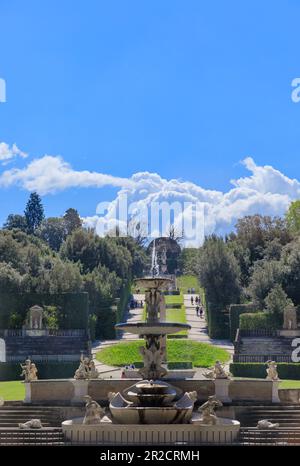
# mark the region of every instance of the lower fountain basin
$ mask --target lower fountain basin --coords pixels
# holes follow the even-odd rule
[[[129,424],[125,426],[109,422],[104,422],[94,425],[86,425],[82,424],[83,418],[72,419],[62,422],[62,429],[65,439],[69,441],[73,444],[84,445],[156,445],[170,445],[183,444],[190,445],[213,444],[231,444],[237,441],[240,428],[240,423],[231,419],[222,419],[220,424],[215,426],[207,425],[201,425],[196,423],[182,424],[165,424],[153,425]]]
[[[121,424],[173,424],[188,423],[191,418],[194,404],[189,397],[183,396],[181,400],[180,400],[172,406],[134,406],[134,404],[125,400],[121,394],[117,393],[110,402],[109,408],[114,422]]]
[[[141,322],[137,323],[121,323],[114,326],[118,330],[122,330],[133,334],[142,335],[165,335],[177,333],[184,330],[190,330],[191,326],[187,324],[180,323],[158,322],[149,323],[145,322]]]

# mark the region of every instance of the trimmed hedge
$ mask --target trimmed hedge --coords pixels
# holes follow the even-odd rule
[[[246,313],[252,313],[256,312],[256,308],[255,307],[252,303],[247,303],[249,304],[234,304],[230,305],[229,312],[230,337],[231,341],[234,341],[236,336],[237,329],[239,328],[239,323],[240,315]]]
[[[193,365],[191,361],[178,361],[176,362],[168,362],[167,366],[169,370],[180,370],[189,369],[193,369]]]
[[[37,360],[36,364],[38,371],[38,379],[56,379],[73,378],[76,370],[79,365],[79,361],[61,362],[38,362]],[[20,376],[22,370],[19,363],[0,363],[0,381],[5,381],[24,380]]]
[[[225,339],[229,338],[229,321],[228,314],[215,303],[207,302],[206,309],[206,313],[208,328],[208,335],[212,338],[221,339]]]
[[[0,328],[10,328],[10,318],[12,314],[19,315],[22,322],[24,322],[29,308],[36,304],[43,306],[55,306],[57,309],[58,327],[61,329],[88,329],[88,312],[89,306],[88,293],[84,292],[78,293],[41,294],[37,293],[18,294],[4,293],[0,293]]]
[[[238,377],[261,378],[265,379],[267,366],[265,363],[230,363],[230,371],[234,377]],[[296,380],[300,380],[300,363],[277,363],[277,367],[278,373],[280,379]]]
[[[240,321],[239,328],[242,330],[258,330],[263,329],[272,330],[278,328],[278,323],[272,314],[265,312],[257,312],[255,313],[245,313],[240,315]]]

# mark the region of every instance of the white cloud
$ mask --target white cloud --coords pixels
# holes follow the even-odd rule
[[[8,144],[4,142],[0,142],[0,161],[3,165],[14,159],[18,157],[25,158],[29,155],[19,149],[15,143],[10,147]]]
[[[248,169],[251,175],[231,181],[233,188],[224,193],[220,191],[204,189],[196,184],[191,182],[174,179],[169,180],[162,178],[159,174],[146,172],[136,173],[129,178],[122,178],[96,172],[75,170],[59,156],[46,155],[41,158],[33,160],[23,169],[16,168],[4,171],[0,177],[0,187],[18,186],[29,191],[37,191],[42,195],[59,192],[71,188],[82,188],[111,186],[120,188],[116,198],[107,204],[107,213],[101,216],[95,215],[84,219],[85,225],[92,227],[99,226],[111,229],[115,223],[115,208],[122,197],[127,196],[128,204],[135,207],[132,212],[146,212],[152,202],[185,203],[199,203],[204,207],[205,218],[204,234],[224,234],[232,230],[238,218],[257,213],[272,215],[283,215],[292,200],[300,198],[300,184],[298,180],[289,178],[271,166],[258,166],[250,156],[243,161],[244,166]],[[180,219],[189,217],[190,207],[186,207],[184,211],[175,219],[175,223],[180,223]]]
[[[102,187],[108,185],[117,187],[130,186],[133,184],[127,179],[114,177],[109,175],[87,171],[77,171],[72,169],[70,165],[58,156],[45,155],[44,157],[32,161],[23,169],[16,168],[4,171],[0,177],[0,186],[5,187],[16,185],[30,191],[36,191],[42,195],[58,192],[67,189],[77,187],[75,188]]]

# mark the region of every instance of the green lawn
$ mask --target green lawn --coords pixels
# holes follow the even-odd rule
[[[300,389],[300,380],[281,380],[280,383],[279,388],[284,389],[292,388],[296,388]]]
[[[195,367],[211,367],[217,359],[224,363],[229,360],[230,356],[227,351],[209,344],[192,341],[185,339],[172,339],[167,341],[167,353],[169,362],[178,362],[185,361],[192,362]],[[96,354],[97,360],[105,364],[116,366],[124,366],[131,363],[138,362],[142,362],[142,357],[137,349],[144,344],[144,339],[132,342],[120,343],[102,350]]]
[[[183,305],[184,300],[183,299],[183,295],[182,293],[179,295],[165,295],[165,300],[166,304],[179,304]]]
[[[195,288],[195,293],[200,293],[200,287],[199,282],[197,277],[192,275],[183,275],[178,277],[177,278],[177,284],[182,294],[187,294],[188,289]]]
[[[7,401],[23,400],[25,396],[25,388],[23,383],[19,381],[11,381],[7,382],[0,382],[0,398],[2,398]]]

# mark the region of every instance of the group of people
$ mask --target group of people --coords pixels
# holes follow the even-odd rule
[[[139,300],[131,299],[129,304],[129,308],[132,309],[138,308],[142,308],[144,307],[144,303],[143,300],[137,301]]]
[[[196,296],[195,299],[192,295],[191,298],[191,304],[193,307],[195,303],[196,307],[196,313],[197,317],[203,318],[204,316],[204,307],[202,304],[200,296]]]

